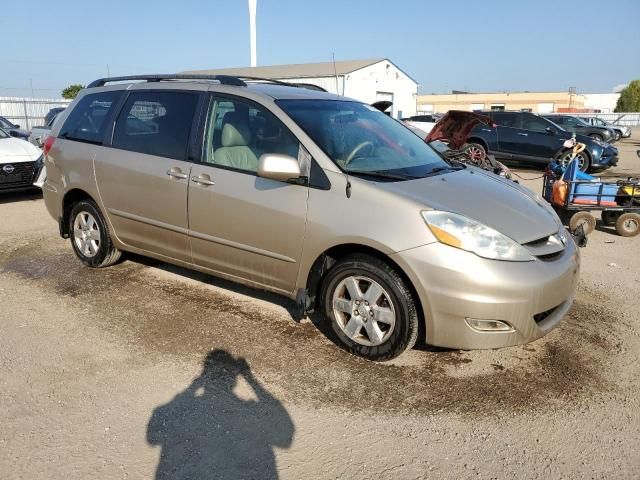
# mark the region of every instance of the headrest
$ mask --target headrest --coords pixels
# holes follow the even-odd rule
[[[223,147],[248,146],[251,139],[251,135],[247,126],[244,123],[226,122],[223,127],[221,137],[221,143]]]

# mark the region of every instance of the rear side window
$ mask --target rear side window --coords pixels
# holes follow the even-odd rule
[[[492,118],[495,124],[504,127],[516,128],[520,128],[520,120],[521,114],[517,113],[505,113],[495,112],[492,114]]]
[[[105,130],[108,123],[108,118],[111,114],[113,105],[117,102],[123,92],[120,91],[108,91],[84,96],[70,113],[60,131],[58,137],[67,139],[97,144],[101,144],[105,135]]]
[[[117,120],[112,145],[115,147],[146,154],[171,158],[181,160],[185,158],[199,94],[186,92],[151,92],[134,92],[130,94]]]

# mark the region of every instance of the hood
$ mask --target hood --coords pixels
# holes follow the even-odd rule
[[[12,128],[8,130],[15,136],[27,138],[29,135],[29,131],[17,128]]]
[[[456,213],[480,222],[511,238],[521,244],[540,239],[558,232],[560,224],[556,214],[548,203],[529,190],[511,181],[473,167],[467,167],[466,169],[446,174],[410,181],[381,183],[377,186],[412,199],[434,209]]]
[[[429,133],[425,141],[428,143],[438,140],[447,140],[451,148],[456,150],[462,147],[466,141],[470,133],[477,124],[493,125],[491,118],[485,115],[471,112],[451,110],[440,119]]]
[[[0,163],[34,161],[42,154],[41,150],[25,140],[13,137],[0,139]]]

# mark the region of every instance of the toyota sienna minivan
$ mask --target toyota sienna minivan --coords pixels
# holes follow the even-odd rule
[[[579,252],[549,204],[525,188],[488,172],[448,161],[399,122],[360,101],[280,82],[225,76],[155,75],[101,79],[86,87],[63,113],[43,145],[47,175],[43,188],[46,207],[81,261],[92,268],[116,264],[123,252],[133,252],[291,297],[304,312],[321,311],[348,352],[379,361],[391,359],[414,345],[417,339],[432,345],[461,349],[499,348],[534,341],[555,327],[571,306],[579,273]]]

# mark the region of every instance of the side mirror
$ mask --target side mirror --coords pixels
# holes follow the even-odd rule
[[[546,131],[547,133],[555,135],[558,132],[553,127],[549,126],[550,127],[546,127]]]
[[[286,181],[299,179],[301,175],[300,167],[297,160],[290,156],[279,154],[262,154],[259,160],[257,174],[261,177],[279,181]]]
[[[13,127],[17,129],[21,128],[20,127],[20,125],[16,124],[14,124]]]

